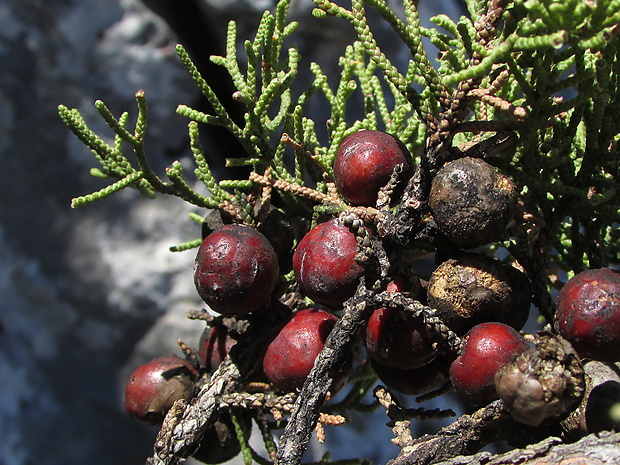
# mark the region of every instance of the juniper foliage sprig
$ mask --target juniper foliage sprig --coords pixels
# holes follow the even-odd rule
[[[389,22],[411,52],[412,58],[404,82],[398,70],[378,48],[363,18],[362,4],[353,1],[351,11],[328,1],[316,0],[320,13],[335,15],[350,22],[355,29],[366,52],[381,70],[398,97],[406,98],[418,115],[429,114],[428,119],[420,118],[429,136],[430,145],[439,145],[445,141],[463,145],[474,142],[485,136],[482,124],[479,131],[459,132],[454,130],[464,121],[472,121],[471,129],[486,121],[504,122],[501,127],[511,127],[521,136],[515,152],[496,159],[494,163],[506,170],[523,185],[524,210],[543,219],[554,244],[545,245],[558,254],[551,254],[552,260],[571,273],[617,261],[619,245],[610,238],[617,236],[617,222],[620,215],[620,199],[615,188],[618,178],[618,120],[612,116],[618,111],[618,2],[570,2],[504,1],[492,2],[486,12],[481,2],[468,2],[470,17],[462,17],[456,22],[444,15],[433,18],[439,29],[420,29],[414,2],[405,2],[407,25],[380,1],[367,2]],[[436,72],[428,69],[428,59],[419,45],[420,35],[426,35],[439,50]],[[419,93],[406,92],[406,82],[424,86]],[[533,244],[518,244],[518,238],[510,247],[513,251]],[[497,24],[487,23],[494,14]],[[585,229],[592,233],[585,240]],[[454,111],[465,106],[467,111]]]
[[[316,208],[336,214],[347,205],[329,193],[333,159],[338,145],[348,134],[363,128],[387,130],[403,141],[430,174],[462,150],[491,137],[495,130],[513,130],[519,138],[515,149],[490,160],[521,183],[523,211],[540,219],[549,231],[551,260],[571,274],[586,267],[606,265],[618,258],[617,223],[620,218],[620,194],[617,190],[620,124],[619,73],[620,0],[594,2],[538,0],[466,1],[468,16],[454,19],[442,14],[432,18],[437,28],[421,28],[416,1],[406,0],[401,12],[393,11],[384,0],[352,1],[350,10],[329,0],[315,0],[315,16],[334,15],[350,23],[358,36],[340,59],[341,77],[334,89],[317,63],[309,65],[314,79],[307,89],[293,91],[301,60],[297,49],[283,47],[298,25],[285,19],[290,1],[281,0],[273,12],[264,12],[254,38],[243,42],[244,57],[240,57],[235,21],[229,23],[224,56],[212,57],[213,62],[226,69],[236,90],[232,96],[246,107],[243,124],[236,123],[181,44],[177,48],[178,56],[213,109],[211,115],[181,104],[176,111],[188,119],[190,145],[196,166],[191,180],[176,161],[166,171],[166,182],[151,169],[145,149],[147,109],[144,91],[136,94],[138,110],[134,132],[127,129],[129,114],[116,117],[100,100],[94,104],[115,135],[111,145],[89,128],[78,111],[59,106],[61,118],[94,155],[102,167],[91,170],[92,175],[114,180],[102,190],[72,200],[73,207],[91,203],[130,186],[149,198],[159,193],[174,195],[202,208],[224,208],[240,221],[256,225],[266,173],[270,184],[278,187],[282,207],[308,217]],[[224,154],[228,166],[250,166],[254,178],[237,180],[215,179],[201,146],[199,130],[201,124],[222,126],[239,140],[244,153]],[[365,16],[367,8],[372,8],[388,23],[411,56],[410,62],[394,61],[381,50]],[[328,100],[331,109],[325,124],[328,140],[319,140],[316,121],[306,116],[308,101],[318,98]],[[509,246],[514,253],[532,248],[532,235],[522,244],[518,234]],[[422,37],[427,37],[439,52],[435,61],[422,45]],[[346,119],[351,109],[360,103],[364,111],[356,121]],[[424,186],[419,187],[416,200],[403,203],[424,205]],[[126,144],[135,154],[134,162],[123,154]],[[205,185],[207,196],[196,191],[195,180]],[[196,239],[173,249],[184,250],[199,243]],[[593,239],[582,238],[587,229]]]
[[[508,171],[524,185],[523,197],[527,210],[544,218],[550,226],[554,224],[553,216],[564,210],[555,226],[557,239],[582,235],[584,225],[596,222],[594,229],[611,234],[620,214],[620,203],[614,187],[617,182],[618,160],[617,142],[619,130],[613,111],[617,109],[619,90],[617,86],[618,50],[618,14],[606,15],[618,8],[617,2],[601,2],[597,5],[571,2],[490,2],[501,19],[501,27],[489,27],[480,21],[488,21],[477,3],[468,2],[470,17],[461,17],[457,23],[443,15],[432,19],[443,31],[420,28],[417,32],[426,35],[439,49],[437,74],[422,72],[422,76],[408,73],[409,79],[426,85],[420,95],[432,95],[440,107],[432,118],[441,120],[440,125],[427,124],[432,143],[438,144],[442,139],[433,135],[444,134],[444,138],[463,144],[481,138],[480,132],[456,133],[450,130],[463,121],[504,121],[521,135],[515,154],[496,159],[495,163]],[[389,80],[394,74],[371,39],[367,40],[368,31],[359,27],[354,11],[349,12],[331,2],[316,1],[322,11],[348,19],[358,32],[369,55],[379,61]],[[578,271],[585,266],[606,265],[617,256],[613,243],[604,243],[601,236],[600,245],[578,255],[580,264],[563,262],[563,268]],[[391,23],[400,35],[405,28],[379,2],[370,2]],[[425,63],[415,40],[405,41],[416,63]],[[558,244],[560,260],[570,254]],[[469,112],[453,112],[464,102]],[[554,13],[546,16],[540,14],[541,9],[551,9]],[[582,226],[567,229],[568,223]],[[465,96],[458,91],[468,86]],[[568,222],[563,221],[564,215],[572,216]],[[444,89],[452,94],[446,99]],[[405,2],[406,8],[414,2]]]
[[[464,146],[485,138],[486,122],[503,122],[502,128],[513,128],[521,138],[516,151],[493,160],[522,184],[524,211],[541,218],[555,232],[552,247],[559,253],[552,258],[568,271],[577,272],[587,266],[605,265],[618,255],[616,224],[620,216],[620,195],[615,187],[618,177],[619,91],[619,1],[585,2],[559,2],[535,0],[493,1],[485,11],[484,2],[467,1],[469,15],[456,21],[442,14],[432,19],[438,29],[421,28],[415,1],[404,2],[404,20],[381,0],[353,1],[349,10],[328,0],[316,0],[315,16],[334,15],[350,22],[360,39],[348,47],[340,62],[342,69],[339,84],[333,90],[318,64],[310,64],[315,81],[300,95],[293,95],[292,86],[298,72],[299,54],[295,48],[283,49],[284,40],[294,31],[297,23],[286,23],[287,1],[281,1],[274,13],[266,12],[260,20],[255,38],[244,42],[247,59],[237,57],[237,36],[235,22],[229,23],[225,57],[213,57],[214,62],[226,68],[237,90],[233,96],[246,105],[244,127],[236,124],[182,46],[176,47],[180,58],[215,112],[209,115],[181,104],[176,111],[189,119],[190,144],[196,165],[194,176],[206,186],[209,196],[199,194],[186,179],[177,161],[165,171],[169,181],[164,181],[151,169],[145,151],[147,109],[144,91],[136,94],[138,113],[133,134],[127,129],[128,113],[116,118],[101,100],[94,104],[115,135],[112,145],[90,129],[78,111],[59,106],[61,118],[96,157],[102,167],[91,171],[94,176],[113,178],[114,182],[97,192],[73,199],[72,207],[94,202],[129,186],[151,198],[158,192],[174,195],[200,207],[213,208],[237,204],[239,221],[256,222],[248,198],[256,186],[253,180],[216,180],[208,164],[199,139],[199,124],[221,125],[240,141],[244,154],[226,154],[228,166],[249,166],[261,176],[268,169],[271,180],[306,187],[326,195],[332,161],[340,140],[360,128],[382,128],[402,139],[415,154],[424,144],[451,150],[451,145]],[[381,51],[366,20],[365,7],[376,9],[411,53],[410,63],[398,66]],[[317,122],[305,117],[305,104],[319,93],[331,103],[331,113],[326,121],[329,140],[320,142],[315,129]],[[308,207],[297,194],[309,190],[290,187],[282,197],[290,208]],[[363,99],[364,114],[351,124],[346,118],[347,110],[355,99]],[[435,68],[421,44],[424,35],[440,50]],[[136,157],[133,163],[123,153],[124,145],[129,145]],[[596,240],[596,246],[581,237],[587,228]],[[472,122],[468,131],[458,131],[459,123]],[[285,162],[291,151],[294,162],[291,170]],[[429,149],[418,156],[423,163]],[[311,194],[310,200],[329,197]],[[513,249],[532,245],[514,243]],[[438,157],[435,169],[443,162]]]

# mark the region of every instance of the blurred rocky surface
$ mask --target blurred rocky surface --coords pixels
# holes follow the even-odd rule
[[[175,198],[144,199],[132,191],[122,192],[103,202],[71,211],[70,198],[95,191],[108,183],[87,174],[96,163],[87,149],[67,130],[56,113],[59,103],[79,109],[93,129],[112,138],[92,104],[101,98],[116,115],[127,110],[135,118],[134,92],[144,88],[150,108],[147,150],[158,172],[175,159],[188,160],[186,120],[173,111],[180,102],[198,107],[204,105],[173,50],[178,41],[184,42],[201,68],[215,74],[207,55],[221,53],[228,19],[239,20],[239,37],[249,39],[263,10],[274,5],[271,0],[143,0],[4,0],[0,5],[0,378],[0,465],[141,464],[150,452],[155,431],[124,415],[122,390],[128,374],[140,363],[155,356],[178,352],[176,341],[181,338],[194,345],[203,325],[184,318],[187,309],[201,306],[192,283],[193,252],[172,254],[167,247],[199,236],[199,228],[187,218],[191,208]],[[303,21],[296,39],[304,59],[321,62],[327,72],[338,69],[335,57],[351,39],[351,30],[333,22],[318,27],[310,14],[312,3],[308,0],[293,1],[290,17]],[[207,135],[206,144],[217,156],[236,150],[235,143],[215,130]],[[221,90],[224,99],[228,94],[226,85]],[[217,76],[213,82],[227,82]]]
[[[101,97],[116,115],[126,110],[135,115],[134,93],[142,87],[151,98],[149,145],[159,168],[185,153],[185,121],[173,112],[178,102],[196,100],[196,91],[173,53],[176,40],[163,20],[135,1],[96,0],[80,1],[57,0],[44,2],[7,0],[0,5],[0,182],[2,194],[0,200],[0,346],[0,464],[114,464],[143,462],[154,433],[126,416],[122,409],[122,386],[127,369],[141,359],[178,350],[174,345],[178,337],[189,338],[199,330],[183,317],[187,309],[198,304],[191,280],[192,254],[171,254],[167,247],[195,236],[199,231],[187,220],[188,208],[175,198],[148,201],[129,191],[100,204],[71,211],[70,199],[106,185],[87,174],[95,159],[64,126],[56,113],[59,103],[80,109],[94,129],[111,136],[92,104]],[[152,331],[166,332],[156,343],[144,344]]]

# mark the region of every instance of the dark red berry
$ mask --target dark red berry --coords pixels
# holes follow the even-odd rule
[[[530,282],[524,273],[509,265],[503,263],[498,259],[475,253],[464,253],[453,259],[446,260],[433,272],[427,286],[428,304],[437,311],[438,315],[448,327],[459,334],[463,334],[477,324],[490,321],[505,323],[518,330],[522,328],[529,315],[532,294]]]
[[[433,346],[434,340],[423,321],[409,313],[393,308],[380,308],[373,311],[367,322],[364,333],[363,343],[370,358],[383,365],[401,370],[408,370],[421,367],[429,363],[437,354]],[[397,292],[402,289],[398,282],[392,282],[387,288],[388,292]]]
[[[206,327],[200,337],[197,354],[203,365],[209,373],[216,370],[227,355],[231,348],[237,341],[230,337],[225,327],[221,326]]]
[[[560,291],[557,302],[557,308],[554,319],[555,326],[561,335],[570,342],[581,356],[601,361],[615,362],[620,360],[620,271],[607,268],[602,268],[581,272],[569,280]]]
[[[329,334],[337,321],[337,317],[323,310],[310,308],[295,313],[279,332],[266,350],[263,363],[264,372],[268,379],[278,388],[283,391],[291,391],[301,388],[314,365],[316,358],[323,348]],[[347,365],[334,380],[330,391],[333,396],[345,383],[351,366]]]
[[[263,234],[248,226],[239,224],[231,224],[220,227],[206,237],[198,250],[194,270],[194,279],[199,295],[214,311],[226,315],[243,315],[257,309],[266,303],[275,287],[279,273],[278,259],[272,246]]]
[[[401,370],[384,365],[371,359],[370,361],[374,370],[381,382],[385,384],[388,388],[394,389],[407,395],[420,395],[428,392],[442,385],[447,379],[448,363],[442,358],[437,358],[425,366],[407,370]]]
[[[363,266],[356,262],[357,244],[355,236],[348,227],[343,224],[337,219],[332,220],[319,224],[313,228],[302,238],[294,252],[292,262],[296,280],[299,285],[301,293],[318,303],[334,308],[342,306],[343,302],[354,294],[360,279],[364,272]]]
[[[494,379],[497,372],[505,365],[512,361],[519,355],[528,349],[528,345],[522,335],[510,326],[500,323],[482,323],[471,329],[465,337],[463,351],[450,366],[449,373],[450,379],[456,390],[467,400],[473,404],[478,405],[486,404],[498,398]]]
[[[375,206],[379,190],[389,181],[393,170],[396,165],[403,165],[402,179],[406,179],[411,176],[412,168],[412,160],[410,154],[404,145],[397,139],[389,134],[375,130],[361,130],[350,135],[343,140],[337,151],[334,162],[334,177],[337,188],[341,195],[354,205]]]
[[[186,361],[176,356],[164,356],[152,360],[136,369],[129,378],[125,390],[125,409],[129,415],[144,421],[155,424],[161,423],[174,402],[181,399],[188,400],[194,396],[194,377],[196,372],[193,366]]]
[[[448,163],[441,168],[433,180],[429,197],[429,203],[434,219],[442,233],[456,245],[463,248],[473,248],[506,238],[506,228],[516,207],[517,197],[517,189],[514,182],[483,160],[478,158],[465,157]]]

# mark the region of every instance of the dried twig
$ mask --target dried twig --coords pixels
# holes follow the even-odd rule
[[[530,445],[524,449],[516,449],[503,454],[494,456],[488,452],[484,452],[471,456],[460,456],[447,461],[442,461],[439,465],[509,465],[513,464],[528,465],[539,465],[543,464],[550,465],[575,464],[601,465],[615,463],[620,463],[620,433],[605,432],[597,434],[591,434],[574,443],[564,445],[558,437],[550,437],[536,444]]]
[[[153,456],[147,460],[147,465],[174,465],[182,463],[193,453],[206,431],[212,426],[222,405],[224,397],[237,391],[243,382],[246,375],[252,372],[264,352],[272,322],[278,315],[278,311],[272,311],[257,312],[249,317],[253,321],[247,326],[247,330],[239,336],[238,343],[231,348],[230,352],[214,373],[208,383],[203,386],[199,393],[187,407],[180,412],[180,408],[172,409],[168,414],[155,444]]]
[[[363,281],[358,288],[357,294],[346,302],[343,314],[334,327],[323,349],[317,358],[314,366],[305,383],[295,404],[295,408],[281,437],[276,460],[278,465],[298,465],[310,439],[320,415],[319,411],[325,401],[328,389],[332,382],[334,375],[345,361],[348,356],[357,335],[373,307],[367,304],[371,301],[372,293],[365,288]]]
[[[450,425],[442,429],[436,434],[423,436],[413,440],[403,449],[398,457],[390,461],[387,465],[416,465],[436,463],[447,460],[459,455],[467,455],[477,452],[482,446],[491,442],[500,434],[501,426],[506,423],[514,423],[501,402],[497,401],[469,415],[463,415]]]

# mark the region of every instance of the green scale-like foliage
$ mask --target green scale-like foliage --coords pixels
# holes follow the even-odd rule
[[[315,80],[301,95],[293,95],[291,88],[299,72],[300,55],[295,48],[284,50],[284,42],[293,32],[298,24],[285,22],[288,2],[281,0],[274,13],[264,12],[254,39],[243,42],[247,57],[237,58],[238,38],[234,21],[229,23],[225,57],[212,57],[213,62],[226,68],[237,91],[233,97],[246,105],[244,126],[237,125],[182,46],[176,47],[179,57],[214,110],[210,115],[180,104],[176,112],[189,118],[189,138],[196,165],[194,176],[205,184],[210,196],[199,195],[184,178],[178,161],[168,168],[165,182],[150,169],[144,147],[147,111],[144,92],[137,92],[138,114],[134,134],[127,130],[128,114],[116,119],[101,101],[96,102],[97,109],[116,135],[112,146],[90,130],[77,110],[59,107],[61,117],[102,164],[92,175],[112,178],[117,180],[98,192],[74,199],[73,206],[93,202],[126,187],[134,187],[149,198],[160,192],[177,196],[197,206],[216,209],[224,204],[234,205],[241,221],[256,223],[247,195],[258,187],[252,180],[215,180],[199,142],[199,124],[221,125],[239,140],[246,154],[227,159],[227,166],[251,166],[254,172],[299,187],[311,182],[313,191],[327,193],[326,180],[331,180],[333,159],[340,141],[360,128],[385,130],[405,142],[413,154],[449,143],[464,146],[481,140],[494,131],[509,129],[520,136],[516,149],[493,160],[523,185],[523,210],[547,223],[555,216],[557,259],[565,270],[577,272],[586,264],[602,265],[618,255],[615,227],[620,215],[616,183],[618,174],[619,94],[618,86],[620,1],[583,2],[527,1],[467,2],[469,16],[454,20],[442,14],[432,19],[437,29],[421,28],[416,3],[407,0],[401,15],[391,10],[383,0],[353,1],[350,10],[329,1],[316,0],[315,16],[334,15],[350,23],[359,37],[339,60],[343,71],[334,90],[317,63],[309,66]],[[407,69],[401,70],[381,51],[366,20],[367,7],[373,8],[385,19],[412,54]],[[306,103],[320,94],[332,105],[327,125],[329,140],[320,142],[315,129],[318,123],[303,115]],[[352,125],[345,117],[350,104],[362,95],[364,112]],[[422,46],[423,35],[440,51],[435,67]],[[291,209],[303,206],[296,195],[281,195]],[[136,159],[134,164],[123,155],[122,144],[131,145]],[[595,247],[581,238],[585,229],[598,239]],[[285,157],[293,152],[294,168],[286,169]],[[300,189],[290,188],[287,192],[300,193]]]
[[[111,146],[89,128],[78,111],[59,106],[60,116],[102,165],[91,174],[115,180],[102,190],[73,200],[74,207],[93,202],[129,186],[152,198],[157,193],[172,194],[202,208],[224,208],[240,221],[256,225],[261,219],[257,202],[269,203],[271,188],[279,189],[280,208],[311,218],[313,209],[334,214],[348,207],[330,188],[333,161],[339,143],[348,135],[362,128],[386,130],[404,142],[420,164],[430,160],[434,170],[450,155],[507,130],[519,137],[512,150],[497,150],[489,160],[515,179],[521,187],[520,206],[525,218],[532,219],[528,234],[517,235],[503,246],[521,257],[534,247],[532,230],[544,229],[547,239],[544,244],[557,266],[571,274],[591,266],[603,266],[617,260],[620,195],[617,190],[620,128],[619,47],[620,1],[466,0],[468,15],[457,19],[441,15],[431,18],[436,28],[421,28],[416,1],[405,1],[401,12],[392,11],[384,0],[352,0],[350,9],[326,0],[315,0],[314,16],[337,16],[353,28],[359,39],[348,46],[340,59],[341,75],[334,88],[317,63],[311,63],[308,70],[300,70],[299,50],[283,46],[294,41],[295,22],[285,20],[290,1],[280,1],[274,11],[263,13],[255,37],[240,44],[234,21],[229,24],[224,56],[213,56],[212,61],[226,69],[236,90],[233,97],[246,107],[242,125],[235,122],[183,47],[177,46],[178,55],[214,111],[208,114],[181,104],[176,111],[189,119],[189,139],[196,166],[194,176],[207,187],[208,196],[196,192],[176,161],[167,169],[165,181],[150,168],[144,147],[147,125],[147,107],[144,92],[137,92],[138,113],[133,134],[128,128],[128,114],[116,118],[100,100],[95,105],[116,136]],[[239,180],[215,179],[200,143],[200,126],[221,125],[239,141],[245,153],[223,154],[229,167],[250,167],[254,177]],[[405,67],[391,60],[379,47],[365,15],[368,8],[375,10],[389,25],[412,57]],[[324,122],[308,119],[306,106],[311,99],[324,99],[332,107]],[[315,77],[307,89],[293,92],[299,72]],[[421,43],[426,36],[439,52],[433,61]],[[136,157],[132,162],[123,153],[123,145],[129,145]],[[363,108],[364,112],[351,122],[351,108]],[[327,140],[320,140],[317,127],[327,128]],[[200,244],[198,240],[174,248],[179,251]],[[434,152],[445,153],[436,160],[428,157]]]
[[[292,45],[297,24],[286,20],[290,0],[281,0],[273,11],[264,12],[253,39],[241,42],[234,22],[229,22],[224,56],[213,56],[212,61],[226,70],[235,89],[233,98],[245,107],[244,119],[234,119],[182,45],[177,46],[178,56],[213,110],[209,114],[181,104],[176,111],[188,120],[189,143],[195,164],[193,177],[182,171],[180,162],[174,161],[161,178],[150,166],[145,148],[148,113],[144,91],[136,92],[137,118],[131,131],[127,112],[117,118],[100,100],[94,105],[115,135],[111,145],[90,129],[78,111],[60,105],[60,116],[102,165],[90,171],[93,176],[112,180],[106,188],[72,200],[73,208],[92,203],[130,186],[151,199],[160,193],[176,196],[205,210],[204,214],[192,213],[190,219],[203,224],[207,210],[218,209],[236,221],[259,227],[270,210],[277,207],[287,219],[302,218],[305,224],[347,212],[371,225],[391,251],[434,249],[427,230],[429,181],[444,163],[464,155],[483,157],[517,182],[520,202],[507,240],[489,245],[485,251],[491,255],[503,248],[502,256],[524,268],[533,283],[534,303],[548,322],[552,316],[551,290],[561,275],[570,276],[585,269],[617,264],[620,253],[620,194],[616,188],[620,174],[620,0],[465,0],[468,15],[454,19],[442,14],[432,18],[435,28],[421,27],[416,1],[405,0],[400,11],[391,10],[386,0],[351,0],[350,9],[328,0],[315,0],[314,17],[334,16],[353,29],[358,37],[339,59],[341,74],[335,81],[314,62],[300,70],[301,56]],[[361,129],[380,129],[400,139],[413,155],[417,170],[400,200],[378,203],[376,208],[350,206],[334,189],[332,164],[341,140]],[[219,179],[209,165],[200,141],[203,125],[221,126],[237,139],[243,152],[221,154],[228,166],[250,168],[248,179]],[[368,412],[379,405],[365,400],[377,379],[367,363],[351,376],[351,390],[341,402],[326,406],[328,413]],[[373,9],[389,26],[411,58],[404,64],[382,52],[367,20],[366,9]],[[255,453],[247,443],[237,417],[233,416],[245,463],[273,463]],[[310,118],[308,108],[317,99],[328,104],[324,122]],[[258,422],[270,457],[274,457],[277,449],[266,422]],[[170,248],[180,252],[200,245],[201,238]],[[310,84],[301,90],[297,84],[300,72],[312,77]],[[281,289],[294,281],[293,271],[281,276]],[[435,58],[422,44],[425,37],[437,49]],[[205,186],[208,195],[200,194],[193,186],[199,182]],[[389,258],[379,256],[383,269]],[[434,412],[438,419],[446,412]]]

